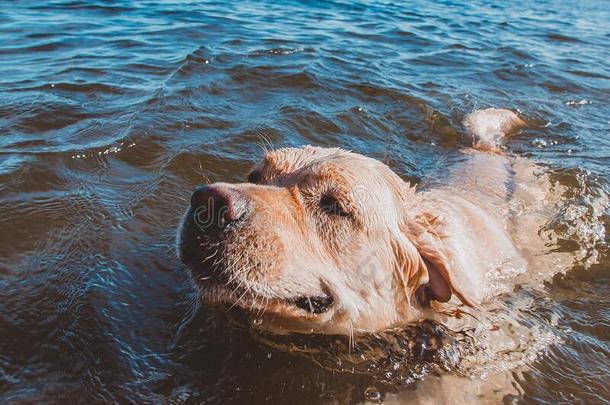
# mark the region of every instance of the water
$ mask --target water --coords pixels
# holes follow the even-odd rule
[[[610,10],[603,0],[575,4],[564,1],[512,2],[475,1],[463,6],[446,0],[437,4],[335,1],[322,3],[276,2],[106,2],[100,1],[4,2],[0,14],[0,376],[1,402],[174,403],[355,403],[365,401],[417,403],[431,397],[437,401],[575,403],[609,402],[610,304],[607,201],[610,184],[610,70],[607,45],[610,40]],[[193,187],[205,181],[243,181],[250,165],[261,155],[261,144],[340,146],[381,159],[408,180],[442,179],[439,168],[457,160],[459,122],[470,110],[492,106],[518,109],[532,125],[507,143],[508,150],[539,162],[565,191],[559,216],[546,226],[556,237],[556,250],[577,254],[576,268],[539,288],[523,287],[499,300],[493,314],[509,343],[503,350],[489,349],[497,339],[475,331],[440,334],[441,352],[404,350],[408,342],[429,342],[431,330],[417,328],[348,342],[301,336],[280,342],[253,334],[209,309],[195,305],[196,294],[186,272],[174,255],[174,232]]]

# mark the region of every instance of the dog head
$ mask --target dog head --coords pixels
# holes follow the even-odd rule
[[[285,148],[269,152],[249,173],[247,184],[217,183],[200,187],[195,192],[179,233],[179,250],[182,261],[189,267],[205,301],[244,308],[269,328],[290,331],[349,334],[355,331],[375,331],[418,318],[430,300],[447,301],[457,290],[451,285],[446,255],[432,239],[440,237],[432,231],[434,218],[413,214],[417,198],[412,187],[379,161],[336,148]]]

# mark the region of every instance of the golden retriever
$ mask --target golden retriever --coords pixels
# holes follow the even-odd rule
[[[193,195],[178,235],[179,256],[190,269],[205,302],[241,307],[252,314],[257,323],[272,330],[343,334],[376,331],[421,319],[447,302],[475,307],[498,293],[498,285],[525,270],[526,261],[510,234],[511,199],[515,178],[511,157],[501,150],[500,140],[526,123],[509,110],[489,109],[471,113],[463,123],[471,136],[472,147],[462,149],[466,159],[451,170],[442,186],[418,191],[378,160],[336,148],[306,147],[271,150],[249,173],[247,184],[217,183],[199,187]]]

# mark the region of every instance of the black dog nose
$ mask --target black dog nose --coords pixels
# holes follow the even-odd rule
[[[248,207],[248,200],[244,194],[228,185],[222,184],[213,184],[215,185],[203,186],[198,187],[191,198],[191,207],[193,211],[194,220],[197,225],[202,228],[212,228],[223,229],[230,223],[238,220],[246,214]]]

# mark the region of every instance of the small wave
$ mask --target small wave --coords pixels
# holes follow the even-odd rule
[[[26,46],[20,47],[0,47],[0,55],[25,54],[39,52],[53,52],[71,46],[67,41],[61,40],[57,40],[59,41],[47,42],[35,45]]]
[[[303,48],[273,48],[271,49],[267,49],[254,51],[248,54],[249,57],[255,57],[272,55],[273,56],[284,56],[303,52],[307,49]]]
[[[553,41],[563,42],[570,43],[576,43],[583,42],[577,38],[570,36],[565,35],[556,33],[551,33],[553,34],[547,34],[547,38]]]
[[[228,70],[232,79],[237,83],[248,83],[252,85],[262,82],[273,88],[311,88],[317,86],[317,81],[315,77],[309,73],[298,68],[291,69],[287,72],[282,68],[278,68],[274,66],[262,66],[250,67],[243,65],[239,65]]]
[[[59,82],[57,83],[49,83],[36,87],[19,89],[19,91],[36,91],[40,90],[45,91],[62,91],[76,93],[96,95],[101,94],[114,94],[119,95],[128,93],[129,89],[122,87],[101,83],[82,82],[82,83]]]

